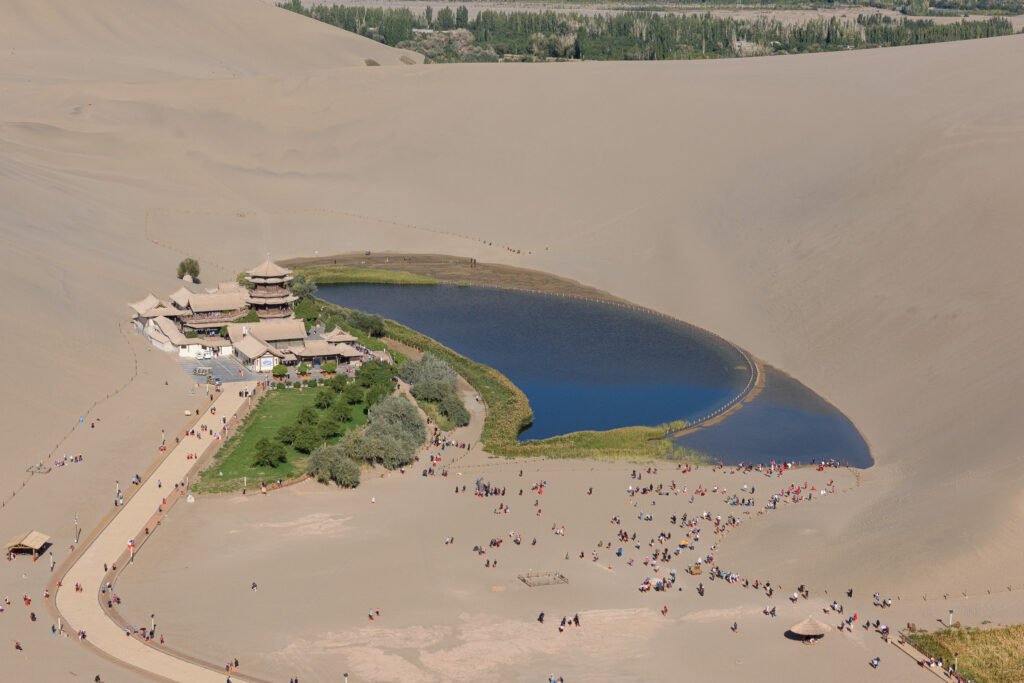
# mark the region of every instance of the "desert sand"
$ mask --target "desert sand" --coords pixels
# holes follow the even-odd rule
[[[966,623],[1021,621],[1022,425],[1011,414],[1024,367],[1018,359],[1024,328],[1019,302],[1024,133],[1021,37],[836,54],[697,63],[416,66],[404,64],[399,53],[254,1],[102,2],[87,3],[6,2],[0,32],[0,237],[10,282],[0,339],[9,367],[2,408],[0,537],[36,528],[54,537],[55,561],[66,561],[76,513],[87,532],[109,511],[115,479],[124,481],[156,459],[161,429],[178,430],[196,390],[170,357],[151,348],[128,327],[126,301],[174,289],[174,266],[186,253],[199,259],[211,284],[263,259],[361,250],[448,253],[552,271],[710,329],[800,379],[848,414],[871,444],[876,462],[853,492],[816,504],[813,517],[781,511],[731,534],[718,559],[745,576],[772,576],[778,583],[879,590],[909,602],[892,619],[932,623],[953,605]],[[195,586],[198,596],[236,589],[237,574],[221,565],[254,549],[283,578],[297,567],[258,542],[278,532],[250,524],[353,517],[324,560],[343,557],[347,539],[368,551],[400,509],[367,518],[366,494],[387,479],[352,494],[307,486],[268,498],[258,513],[250,500],[204,499],[186,514],[177,509],[151,551],[169,562],[193,525],[207,525],[192,551],[214,541],[221,554],[196,557],[194,576],[167,577],[156,566],[124,577],[137,602],[174,599],[163,587]],[[362,603],[353,615],[311,614],[309,624],[280,619],[236,634],[240,614],[204,613],[200,602],[163,625],[225,639],[193,644],[212,658],[252,635],[272,653],[356,649],[331,662],[370,661]],[[769,637],[759,598],[708,597],[716,610],[758,609],[734,637],[721,613],[704,629],[672,608],[668,627],[655,610],[646,648],[693,637],[686,664],[719,680],[748,679],[760,648],[779,649],[771,673],[803,676]],[[471,659],[484,659],[534,622],[475,571],[437,562],[435,571],[466,577],[465,594],[446,611],[443,598],[423,598],[429,614],[398,615],[386,626],[399,641],[444,622],[446,640],[465,630]],[[32,624],[18,603],[0,617],[5,673],[31,680],[139,680],[75,641],[52,638],[47,615]],[[576,610],[602,612],[609,638],[631,611],[658,607],[639,598],[632,575],[603,598],[596,579],[566,593]],[[812,656],[817,676],[839,660],[849,681],[903,675],[865,669],[877,641],[861,649],[828,638]],[[499,663],[486,677],[545,676],[550,663],[571,680],[587,674],[590,643],[574,654],[553,648],[523,670]],[[49,564],[20,559],[0,569],[0,592],[39,601]],[[400,480],[453,525],[471,524],[447,488]],[[36,476],[25,470],[51,457],[80,452],[85,462]],[[626,663],[599,671],[615,678],[670,679]],[[438,520],[420,557],[432,562],[447,531]],[[426,680],[451,677],[440,660],[416,668]],[[490,628],[457,625],[461,614],[491,614]],[[733,670],[731,644],[742,638],[750,654]],[[428,633],[419,648],[456,647]],[[625,474],[606,474],[610,497]],[[267,657],[266,675],[288,676]],[[287,599],[267,588],[268,608]],[[678,609],[699,615],[691,595]],[[575,480],[552,472],[567,490]]]

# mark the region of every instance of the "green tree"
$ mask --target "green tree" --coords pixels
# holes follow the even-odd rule
[[[253,465],[257,467],[268,467],[273,468],[282,463],[287,461],[286,449],[280,442],[266,438],[262,438],[256,443]]]
[[[343,431],[342,421],[334,413],[325,413],[321,418],[317,426],[318,434],[322,440],[328,440],[340,435]]]
[[[198,279],[200,272],[200,266],[197,260],[191,257],[187,257],[178,264],[177,271],[177,276],[179,279],[183,278],[186,274],[190,275],[193,279]]]
[[[453,12],[448,6],[438,11],[436,25],[436,29],[444,31],[455,29],[455,16]]]
[[[356,404],[362,401],[364,396],[364,391],[358,384],[353,383],[345,386],[341,393],[341,398],[350,405]]]
[[[350,381],[348,375],[340,374],[331,378],[327,381],[326,386],[336,393],[340,393]]]
[[[315,424],[302,424],[297,429],[295,439],[292,445],[295,449],[301,453],[309,453],[322,443],[322,439]]]
[[[317,287],[316,283],[305,275],[300,273],[295,275],[290,285],[291,290],[294,295],[300,299],[309,299],[317,294]]]
[[[298,427],[293,424],[287,424],[280,427],[276,435],[277,440],[284,444],[290,445],[294,443],[298,432]]]
[[[296,418],[296,425],[314,425],[318,421],[319,417],[315,409],[310,406],[304,406],[299,412]]]
[[[334,392],[327,388],[325,388],[318,391],[317,395],[314,402],[315,407],[321,410],[326,410],[333,404],[335,397]]]

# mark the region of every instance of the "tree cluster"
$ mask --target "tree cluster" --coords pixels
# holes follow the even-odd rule
[[[400,369],[400,377],[412,385],[412,394],[417,400],[435,403],[441,414],[445,416],[456,426],[464,426],[469,424],[470,416],[457,391],[457,373],[445,362],[428,352],[423,354],[419,360],[410,360],[405,362]]]
[[[353,409],[361,403],[367,412],[393,392],[393,379],[395,371],[390,365],[382,363],[368,363],[360,367],[353,382],[347,375],[337,375],[326,381],[317,391],[312,405],[301,408],[294,422],[281,426],[273,438],[263,438],[257,444],[253,464],[260,467],[274,467],[287,461],[288,447],[301,454],[311,454],[320,446],[327,445],[336,440],[346,431],[346,426],[354,421]]]

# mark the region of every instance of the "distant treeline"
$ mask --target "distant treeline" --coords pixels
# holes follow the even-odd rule
[[[472,20],[466,7],[444,7],[436,12],[428,6],[421,15],[404,8],[355,7],[318,5],[306,8],[296,0],[279,6],[393,46],[407,48],[424,54],[428,61],[449,62],[515,60],[673,60],[782,54],[918,44],[1001,36],[1013,33],[1011,22],[1002,18],[941,24],[925,19],[894,18],[875,14],[849,18],[810,18],[801,23],[787,23],[767,17],[741,18],[699,15],[662,14],[640,11],[603,15],[582,15],[577,13],[480,11]]]

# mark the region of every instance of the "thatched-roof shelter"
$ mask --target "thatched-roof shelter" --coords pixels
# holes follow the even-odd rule
[[[789,633],[804,638],[819,638],[825,635],[827,632],[832,630],[831,627],[813,618],[809,617],[789,629]]]

